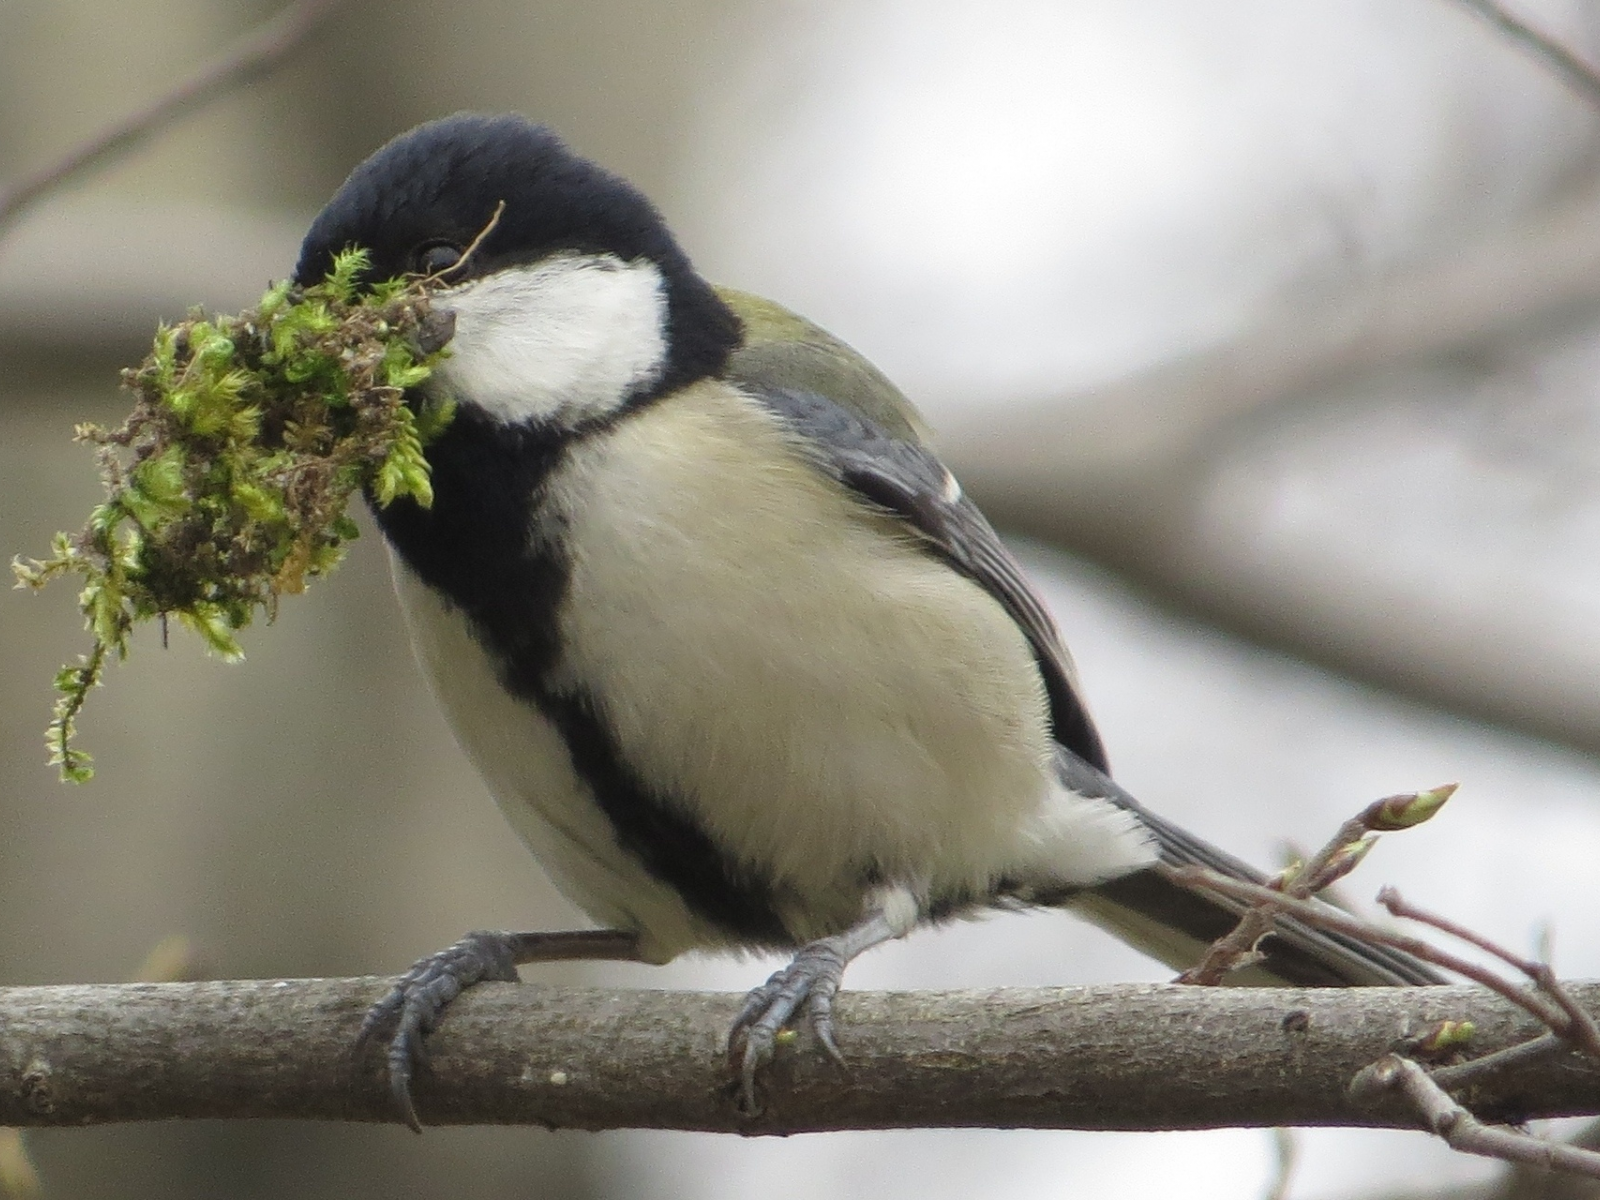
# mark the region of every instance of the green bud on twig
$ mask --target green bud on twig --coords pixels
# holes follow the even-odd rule
[[[1457,784],[1445,784],[1427,791],[1393,796],[1375,802],[1364,811],[1361,819],[1368,829],[1380,832],[1398,831],[1411,828],[1430,820],[1457,790]]]
[[[1346,843],[1327,856],[1322,862],[1314,877],[1305,881],[1307,894],[1314,894],[1343,878],[1356,869],[1379,840],[1376,834],[1369,834],[1356,841]]]
[[[1431,1058],[1440,1056],[1449,1051],[1467,1046],[1476,1032],[1472,1021],[1447,1019],[1439,1022],[1437,1026],[1418,1042],[1416,1049],[1419,1054]]]

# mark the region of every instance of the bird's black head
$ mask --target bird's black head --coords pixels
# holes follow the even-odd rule
[[[322,279],[339,250],[358,245],[370,252],[372,280],[443,271],[449,285],[462,284],[563,253],[607,255],[626,263],[647,259],[660,271],[666,302],[668,361],[657,391],[718,371],[740,336],[738,321],[694,270],[653,204],[629,183],[573,153],[553,132],[516,115],[463,114],[427,123],[398,136],[357,166],[313,223],[303,243],[294,281],[306,285]],[[493,220],[498,207],[500,216],[464,264],[454,265]]]

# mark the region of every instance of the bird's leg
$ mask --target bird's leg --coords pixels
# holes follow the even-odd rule
[[[619,930],[539,932],[472,931],[449,948],[418,960],[396,983],[389,993],[368,1010],[354,1045],[358,1051],[379,1028],[398,1017],[387,1051],[390,1088],[401,1116],[412,1129],[422,1132],[409,1089],[415,1069],[427,1063],[423,1039],[432,1031],[446,1008],[464,990],[482,981],[516,982],[518,964],[582,959],[631,961],[638,959],[638,934]]]
[[[833,1035],[832,1003],[847,965],[862,952],[907,933],[912,920],[887,912],[887,906],[876,909],[844,933],[814,941],[801,948],[788,966],[774,973],[765,983],[750,992],[730,1031],[727,1048],[741,1075],[740,1108],[749,1117],[760,1113],[754,1094],[757,1072],[773,1059],[777,1033],[801,1010],[826,1053],[841,1066],[846,1065]]]

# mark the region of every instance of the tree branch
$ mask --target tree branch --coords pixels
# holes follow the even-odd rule
[[[1077,542],[1114,535],[1127,521],[1148,522],[1152,504],[1170,521],[1169,506],[1191,498],[1189,471],[1239,419],[1365,374],[1511,338],[1563,312],[1593,307],[1600,299],[1600,180],[1583,194],[1510,230],[1502,230],[1358,284],[1343,294],[1272,317],[1228,342],[1083,393],[1019,399],[999,413],[985,411],[945,421],[940,444],[971,485],[982,484],[986,504],[1019,517],[1036,508],[1035,520]]]
[[[1437,1135],[1458,1151],[1511,1162],[1561,1170],[1600,1179],[1600,1154],[1563,1143],[1548,1141],[1518,1130],[1486,1125],[1448,1095],[1417,1063],[1396,1055],[1388,1055],[1359,1074],[1352,1084],[1352,1095],[1373,1100],[1390,1091],[1402,1093]]]
[[[129,115],[71,151],[65,158],[0,190],[0,238],[25,209],[68,182],[122,154],[185,115],[269,71],[301,45],[339,6],[344,0],[297,0],[148,106]]]
[[[495,1123],[590,1129],[644,1127],[752,1133],[915,1127],[1154,1129],[1300,1125],[1420,1126],[1405,1104],[1360,1108],[1345,1093],[1356,1072],[1442,1019],[1472,1020],[1475,1052],[1489,1052],[1536,1037],[1542,1026],[1506,1001],[1473,987],[1300,990],[1211,989],[1158,985],[840,996],[838,1013],[850,1070],[840,1074],[805,1036],[783,1052],[766,1081],[766,1114],[751,1122],[736,1111],[722,1040],[741,998],[735,995],[483,985],[462,996],[430,1041],[432,1068],[417,1081],[416,1102],[426,1124]],[[181,1118],[281,1118],[394,1121],[379,1052],[353,1062],[352,1045],[363,1011],[391,982],[370,979],[0,988],[0,1124],[31,1126]],[[1483,1119],[1600,1113],[1600,1070],[1569,1054],[1474,1083],[1472,1103]],[[1600,1004],[1600,983],[1574,986],[1580,1003]]]
[[[1600,73],[1559,41],[1544,33],[1493,0],[1454,0],[1457,4],[1473,13],[1535,57],[1590,103],[1600,105]]]

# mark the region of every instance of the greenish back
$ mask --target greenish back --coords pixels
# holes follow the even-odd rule
[[[716,287],[719,296],[739,317],[745,326],[745,343],[731,355],[726,375],[731,381],[755,387],[772,387],[814,392],[873,422],[893,436],[921,445],[929,430],[912,404],[884,374],[856,351],[821,328],[768,299],[728,288]]]

